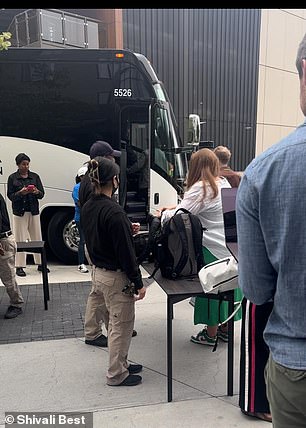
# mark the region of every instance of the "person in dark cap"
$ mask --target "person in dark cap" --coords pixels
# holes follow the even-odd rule
[[[108,386],[134,386],[142,382],[141,376],[137,375],[142,369],[142,364],[129,364],[127,360],[130,343],[133,331],[135,315],[135,301],[145,298],[146,291],[142,279],[134,248],[131,224],[124,210],[112,197],[119,185],[119,166],[111,160],[102,157],[98,157],[88,162],[88,174],[93,184],[94,189],[91,196],[81,209],[81,226],[83,230],[88,253],[92,263],[92,285],[91,294],[95,294],[100,300],[100,306],[106,308],[109,314],[108,335],[109,365],[106,378]]]
[[[88,297],[86,308],[84,325],[85,339],[85,344],[101,347],[107,347],[107,337],[102,332],[103,323],[107,331],[108,328],[109,316],[107,309],[102,305],[101,307],[99,296],[94,293],[90,293]],[[121,151],[114,150],[110,144],[104,141],[96,141],[91,147],[89,152],[91,160],[92,159],[100,157],[104,157],[115,163],[115,158],[121,157]],[[93,187],[88,172],[82,179],[79,190],[79,202],[81,208],[89,199],[91,195]],[[138,232],[136,224],[132,224],[132,229],[134,234]],[[137,332],[133,329],[133,336],[137,336]],[[85,250],[87,246],[85,239]]]
[[[42,241],[39,207],[39,200],[43,198],[45,193],[43,185],[38,174],[29,170],[30,157],[24,153],[19,153],[15,159],[18,169],[8,177],[7,186],[7,196],[12,201],[13,217],[13,227],[16,241],[25,241],[28,239],[38,241]],[[19,276],[26,276],[24,269],[26,266],[26,252],[18,252],[16,255],[16,274]],[[41,258],[41,254],[34,254],[34,261],[38,266],[38,270],[42,272]]]
[[[111,145],[107,142],[99,140],[92,144],[89,153],[91,160],[99,156],[107,158],[115,162],[115,158],[121,157],[121,151],[113,149]],[[81,207],[89,198],[92,191],[92,187],[91,182],[88,176],[89,175],[85,175],[80,186],[79,191],[79,201]]]
[[[114,150],[111,145],[107,142],[98,140],[91,146],[89,154],[91,159],[96,158],[94,157],[100,156],[111,159],[115,157],[120,157],[122,152],[118,150]]]

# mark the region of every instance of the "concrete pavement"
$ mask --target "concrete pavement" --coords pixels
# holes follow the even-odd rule
[[[143,383],[137,386],[113,388],[106,385],[105,375],[108,362],[108,353],[106,349],[85,345],[83,337],[4,344],[0,344],[0,428],[4,427],[4,412],[14,411],[25,412],[93,412],[94,427],[134,428],[185,427],[195,426],[208,428],[255,427],[268,426],[266,422],[244,416],[238,407],[239,345],[240,323],[235,323],[235,344],[234,397],[226,397],[226,367],[227,345],[220,341],[216,352],[212,354],[212,348],[191,343],[190,336],[198,331],[199,327],[193,325],[193,308],[186,300],[175,305],[173,325],[173,402],[167,403],[166,352],[166,296],[155,282],[149,286],[146,298],[137,303],[135,328],[139,333],[132,341],[129,357],[130,361],[143,364]],[[50,265],[50,285],[60,282],[67,284],[88,281],[91,276],[77,272],[76,266],[62,266]],[[41,281],[41,275],[31,266],[27,278],[18,278],[19,284],[36,284]],[[6,320],[7,325],[18,320]],[[1,306],[1,314],[6,310]],[[45,311],[46,318],[49,311]]]

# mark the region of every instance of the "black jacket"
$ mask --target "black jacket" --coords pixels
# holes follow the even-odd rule
[[[140,290],[143,286],[141,274],[136,257],[132,233],[131,223],[121,206],[106,195],[92,195],[81,209],[81,226],[84,233],[86,245],[89,255],[94,265],[104,268],[112,270],[120,269],[125,272],[127,276],[135,285],[136,290]]]
[[[12,201],[13,214],[17,216],[23,216],[25,211],[30,211],[32,215],[39,215],[39,206],[38,199],[43,199],[45,192],[39,175],[31,171],[28,171],[28,177],[26,178],[21,177],[18,170],[12,174],[8,177],[7,188],[7,194],[8,198]],[[17,192],[29,184],[34,184],[40,192],[36,195],[34,194],[22,195],[16,195],[16,191]]]

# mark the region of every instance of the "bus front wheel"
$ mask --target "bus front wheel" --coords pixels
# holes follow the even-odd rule
[[[78,264],[77,251],[78,247],[79,237],[78,231],[71,212],[63,211],[57,211],[52,217],[49,223],[48,230],[48,242],[51,249],[54,254],[59,260],[65,264]]]

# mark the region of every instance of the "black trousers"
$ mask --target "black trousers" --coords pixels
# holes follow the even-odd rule
[[[266,387],[264,375],[264,371],[269,355],[269,350],[263,338],[263,333],[274,303],[270,302],[262,305],[256,305],[244,298],[242,302],[241,346],[240,351],[240,378],[239,405],[242,410],[250,412],[270,413],[270,409],[266,394]]]

